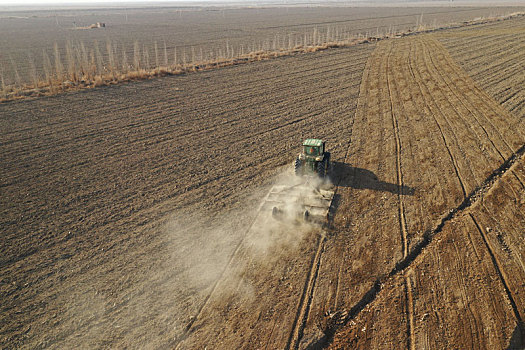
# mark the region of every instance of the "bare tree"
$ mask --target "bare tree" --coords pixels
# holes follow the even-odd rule
[[[0,81],[2,89],[2,93],[5,99],[6,98],[8,97],[7,87],[5,83],[4,76],[4,68],[2,64],[0,62]]]
[[[168,53],[166,43],[167,42],[163,41],[164,55],[164,66],[167,67],[168,67],[169,63],[168,62]]]
[[[30,75],[32,82],[33,87],[36,88],[38,87],[38,83],[39,81],[37,72],[34,61],[29,51],[27,52],[28,58],[28,60],[30,68]]]
[[[50,60],[48,55],[46,51],[44,49],[43,52],[43,67],[46,81],[48,82],[50,89],[52,92],[54,91],[52,73],[52,68]]]
[[[99,48],[98,41],[95,40],[94,45],[94,51],[96,63],[97,74],[94,75],[102,75],[104,71],[104,63],[102,55]]]
[[[127,55],[125,50],[123,46],[122,51],[122,71],[123,73],[127,73],[128,71],[128,64]]]
[[[160,65],[159,62],[159,60],[158,45],[156,40],[154,43],[155,60],[155,67],[158,71]]]
[[[84,76],[86,76],[88,71],[89,71],[89,63],[88,54],[85,46],[83,42],[81,42],[80,46],[81,54],[81,58],[82,72]]]
[[[106,47],[108,58],[108,63],[109,69],[111,73],[112,78],[115,78],[115,73],[116,67],[114,53],[112,48],[112,44],[110,40],[108,39],[106,43]]]
[[[140,69],[140,47],[138,41],[135,41],[134,46],[134,66],[137,71]]]
[[[55,72],[57,81],[62,82],[63,80],[63,65],[61,59],[60,53],[58,47],[58,45],[55,41],[54,45],[54,49],[55,67]]]
[[[78,81],[77,80],[76,75],[77,77],[77,72],[75,62],[75,58],[74,58],[72,46],[70,41],[68,40],[66,43],[66,58],[68,71],[69,79],[74,82]]]
[[[15,81],[17,87],[18,86],[20,88],[22,87],[22,83],[21,78],[19,74],[18,69],[16,63],[11,56],[10,54],[9,57],[11,63]]]

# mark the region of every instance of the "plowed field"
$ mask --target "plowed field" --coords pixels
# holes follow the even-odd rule
[[[82,344],[93,346],[167,346],[174,344],[203,301],[253,215],[249,210],[260,204],[259,190],[272,181],[274,175],[293,159],[298,140],[314,133],[330,141],[335,161],[343,158],[356,105],[362,71],[372,45],[358,47],[222,70],[41,99],[25,103],[2,104],[1,183],[2,343],[34,347],[45,344],[61,348]]]
[[[469,57],[451,37],[456,30],[420,35],[198,73],[0,105],[1,254],[0,259],[0,347],[45,348],[301,348],[330,345],[335,348],[520,348],[524,343],[525,219],[525,131],[519,111],[519,83],[490,90],[490,80],[465,70],[456,57]],[[334,217],[328,230],[287,228],[277,237],[254,237],[247,233],[268,186],[287,171],[302,139],[312,136],[327,139],[332,154],[336,195],[332,209]],[[478,66],[492,65],[520,82],[519,62],[504,70],[486,53]],[[523,17],[492,25],[490,30],[521,33]],[[501,50],[513,49],[508,42],[501,42]],[[498,52],[495,42],[485,50]],[[502,101],[514,90],[516,98]]]
[[[523,67],[525,44],[525,31],[522,25],[523,21],[508,21],[508,22],[484,25],[479,28],[464,28],[436,36],[450,51],[451,55],[472,78],[475,82],[508,110],[523,118],[525,114],[525,91],[523,87],[525,83],[525,75]]]

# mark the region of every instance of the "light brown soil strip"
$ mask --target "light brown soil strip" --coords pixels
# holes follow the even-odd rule
[[[523,330],[523,321],[521,317],[512,292],[508,282],[508,278],[506,274],[504,269],[501,267],[502,265],[498,260],[491,245],[488,240],[486,232],[482,229],[472,213],[469,213],[469,215],[476,227],[481,236],[484,243],[490,255],[492,261],[506,293],[515,315],[517,322],[518,320],[519,331],[522,332]]]
[[[469,194],[464,196],[464,200],[460,203],[441,219],[434,228],[424,233],[421,241],[416,244],[405,258],[398,262],[396,266],[388,273],[380,277],[373,286],[366,291],[361,299],[353,305],[345,319],[345,323],[349,322],[375,299],[377,295],[382,288],[383,283],[385,283],[400,272],[406,272],[413,262],[421,253],[426,246],[432,241],[434,236],[442,231],[444,225],[469,208],[488,192],[499,178],[515,164],[517,160],[522,159],[525,152],[525,147],[522,142],[521,147],[516,147],[516,137],[515,132],[501,137],[500,140],[511,142],[515,152],[505,154],[509,155],[499,167],[478,183],[472,182],[469,183]],[[431,45],[414,38],[412,49],[417,46],[419,56],[423,55],[423,58],[419,57],[417,63],[423,63],[424,74],[419,75],[421,67],[416,64],[411,72],[413,79],[417,81],[429,76],[429,81],[434,83],[440,89],[433,88],[433,94],[441,95],[445,96],[450,93],[450,87],[442,77],[438,73],[443,74],[440,69],[449,70],[448,66],[449,62],[441,60],[441,65],[433,64],[427,57],[431,55],[426,47],[431,47]],[[491,110],[487,110],[485,116],[490,122],[483,124],[487,133],[483,132],[481,128],[477,130],[470,128],[465,129],[461,133],[452,136],[459,142],[468,137],[486,138],[488,133],[496,140],[503,124],[499,124],[498,118],[493,117],[494,109],[498,105],[486,100],[483,102],[492,107]],[[450,104],[449,108],[445,105],[442,113],[452,113],[445,118],[455,118],[454,122],[448,128],[456,127],[454,125],[463,123],[468,124],[467,120],[461,120],[470,118],[474,119],[474,123],[481,123],[478,115],[474,115],[466,109],[467,113],[459,110],[457,105]],[[496,142],[491,143],[492,137],[491,140],[486,140],[493,148],[499,158],[505,153],[496,147]],[[484,173],[488,169],[483,169],[479,168],[469,170],[476,172],[477,178]],[[466,86],[461,86],[461,93],[470,93],[470,88]],[[437,102],[431,94],[433,105],[438,106]],[[410,333],[410,313],[409,315],[408,333]],[[414,51],[409,57],[418,57]],[[509,114],[503,110],[499,111],[505,115]],[[509,121],[513,120],[512,116],[507,116]],[[497,127],[491,122],[498,122]],[[420,86],[420,88],[429,89],[425,86]],[[489,163],[497,162],[497,158]],[[328,329],[327,334],[331,334],[330,329]],[[441,114],[441,110],[434,109]],[[460,152],[462,148],[456,147]],[[488,131],[493,129],[497,132]],[[431,91],[426,91],[429,95]],[[335,325],[334,329],[339,328]],[[405,298],[408,299],[408,293]],[[445,63],[444,67],[440,66]]]
[[[367,292],[363,296],[360,301],[351,308],[343,324],[344,326],[353,319],[362,311],[375,300],[382,289],[382,285],[385,284],[395,276],[407,270],[415,260],[442,230],[445,224],[467,211],[472,206],[480,201],[484,196],[495,184],[500,178],[510,171],[512,172],[512,168],[515,164],[523,159],[525,152],[525,145],[509,158],[480,185],[465,199],[461,205],[451,211],[440,223],[436,228],[425,234],[422,241],[415,245],[406,258],[397,263],[395,268],[389,272],[387,276],[381,276]],[[326,334],[333,335],[339,327],[332,329],[326,330]],[[509,297],[515,308],[515,303],[507,287]]]
[[[398,190],[397,196],[398,198],[398,209],[399,225],[401,233],[401,238],[403,258],[407,257],[409,249],[408,235],[405,210],[403,189],[404,185],[402,170],[401,145],[401,141],[399,133],[399,125],[394,106],[394,98],[402,103],[403,100],[397,88],[394,95],[391,80],[392,70],[388,69],[389,60],[391,60],[392,47],[391,47],[385,59],[387,62],[387,72],[386,76],[392,120],[392,124],[396,145],[396,171]],[[404,273],[405,283],[406,309],[408,316],[407,325],[408,349],[415,350],[414,329],[414,318],[412,290],[412,285],[409,273]],[[403,104],[400,110],[404,112]]]

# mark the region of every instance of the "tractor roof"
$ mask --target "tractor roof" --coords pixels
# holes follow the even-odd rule
[[[307,139],[303,142],[303,146],[319,147],[322,146],[323,142],[321,139]]]

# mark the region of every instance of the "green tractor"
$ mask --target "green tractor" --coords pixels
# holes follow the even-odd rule
[[[330,153],[326,151],[325,147],[326,143],[325,141],[318,139],[306,139],[303,143],[303,152],[298,155],[294,164],[295,173],[297,176],[317,174],[320,178],[324,178],[330,170]]]

